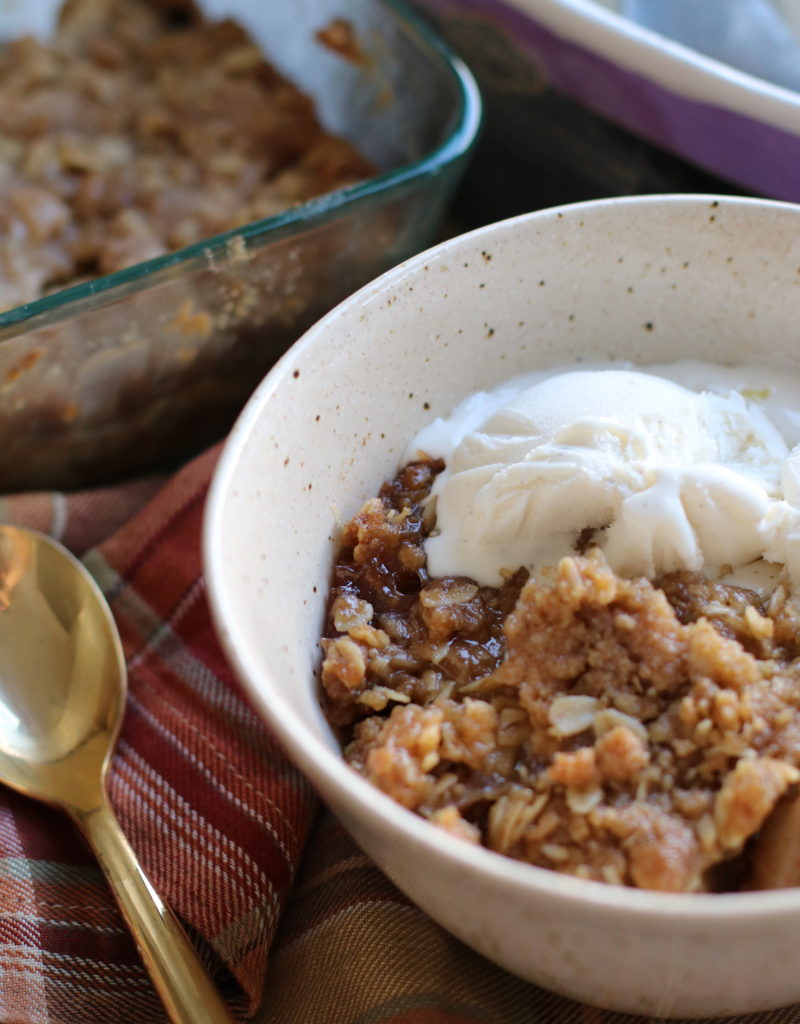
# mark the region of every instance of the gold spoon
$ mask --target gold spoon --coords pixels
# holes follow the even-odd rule
[[[118,632],[104,597],[84,567],[60,545],[45,536],[16,527],[0,526],[0,781],[22,793],[63,809],[77,823],[99,860],[137,944],[142,959],[174,1024],[233,1024],[231,1016],[177,919],[156,893],[121,830],[106,794],[105,776],[124,711],[127,683],[125,664]]]

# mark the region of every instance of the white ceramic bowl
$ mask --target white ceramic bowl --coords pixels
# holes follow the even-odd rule
[[[206,523],[206,560],[212,605],[225,649],[264,718],[360,844],[410,897],[459,938],[506,968],[549,989],[601,1006],[656,1016],[704,1016],[751,1012],[800,1000],[800,889],[723,895],[672,895],[629,890],[561,876],[458,841],[399,806],[345,766],[317,699],[318,642],[337,527],[395,471],[405,443],[419,427],[469,393],[526,370],[588,358],[627,358],[640,363],[696,356],[730,363],[754,358],[800,365],[800,207],[759,201],[698,196],[657,196],[587,203],[540,212],[490,226],[446,243],[399,266],[348,299],[309,331],[270,373],[247,405],[225,448],[211,492]]]

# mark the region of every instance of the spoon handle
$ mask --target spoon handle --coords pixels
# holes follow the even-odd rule
[[[145,966],[173,1024],[233,1024],[233,1019],[189,939],[174,914],[155,891],[121,829],[104,791],[100,805],[89,811],[73,811],[75,819],[98,858],[135,940]]]

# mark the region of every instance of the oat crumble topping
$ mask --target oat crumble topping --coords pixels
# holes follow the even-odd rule
[[[752,885],[754,844],[765,823],[795,795],[800,779],[800,606],[781,586],[767,601],[752,591],[711,581],[696,573],[676,572],[654,582],[618,577],[595,550],[563,560],[549,579],[533,580],[522,570],[494,589],[464,578],[429,579],[422,544],[431,526],[424,502],[442,462],[409,463],[345,528],[333,575],[322,673],[327,715],[343,734],[348,763],[395,799],[458,837],[530,863],[588,879],[671,892],[720,891]]]

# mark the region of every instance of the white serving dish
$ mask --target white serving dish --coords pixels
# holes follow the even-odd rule
[[[648,1016],[700,1017],[747,1013],[800,1001],[796,953],[800,940],[800,889],[715,895],[670,895],[617,888],[551,873],[460,842],[391,801],[345,765],[320,708],[317,693],[318,642],[337,528],[394,472],[409,436],[467,394],[529,369],[590,359],[624,358],[642,363],[692,357],[728,362],[766,358],[800,369],[800,207],[754,200],[688,196],[657,196],[579,204],[527,215],[451,240],[395,268],[349,298],[318,323],[284,356],[254,394],[228,440],[209,496],[204,554],[212,605],[223,645],[261,715],[366,851],[413,900],[455,935],[491,959],[532,982],[585,1002]]]
[[[722,63],[641,26],[620,14],[620,0],[418,0],[420,6],[432,13],[446,35],[462,45],[462,55],[479,67],[481,40],[492,39],[496,48],[504,38],[510,54],[528,59],[538,74],[556,89],[646,139],[749,191],[792,201],[800,201],[800,95]],[[779,5],[791,27],[800,27],[800,4],[795,0],[780,0]]]

